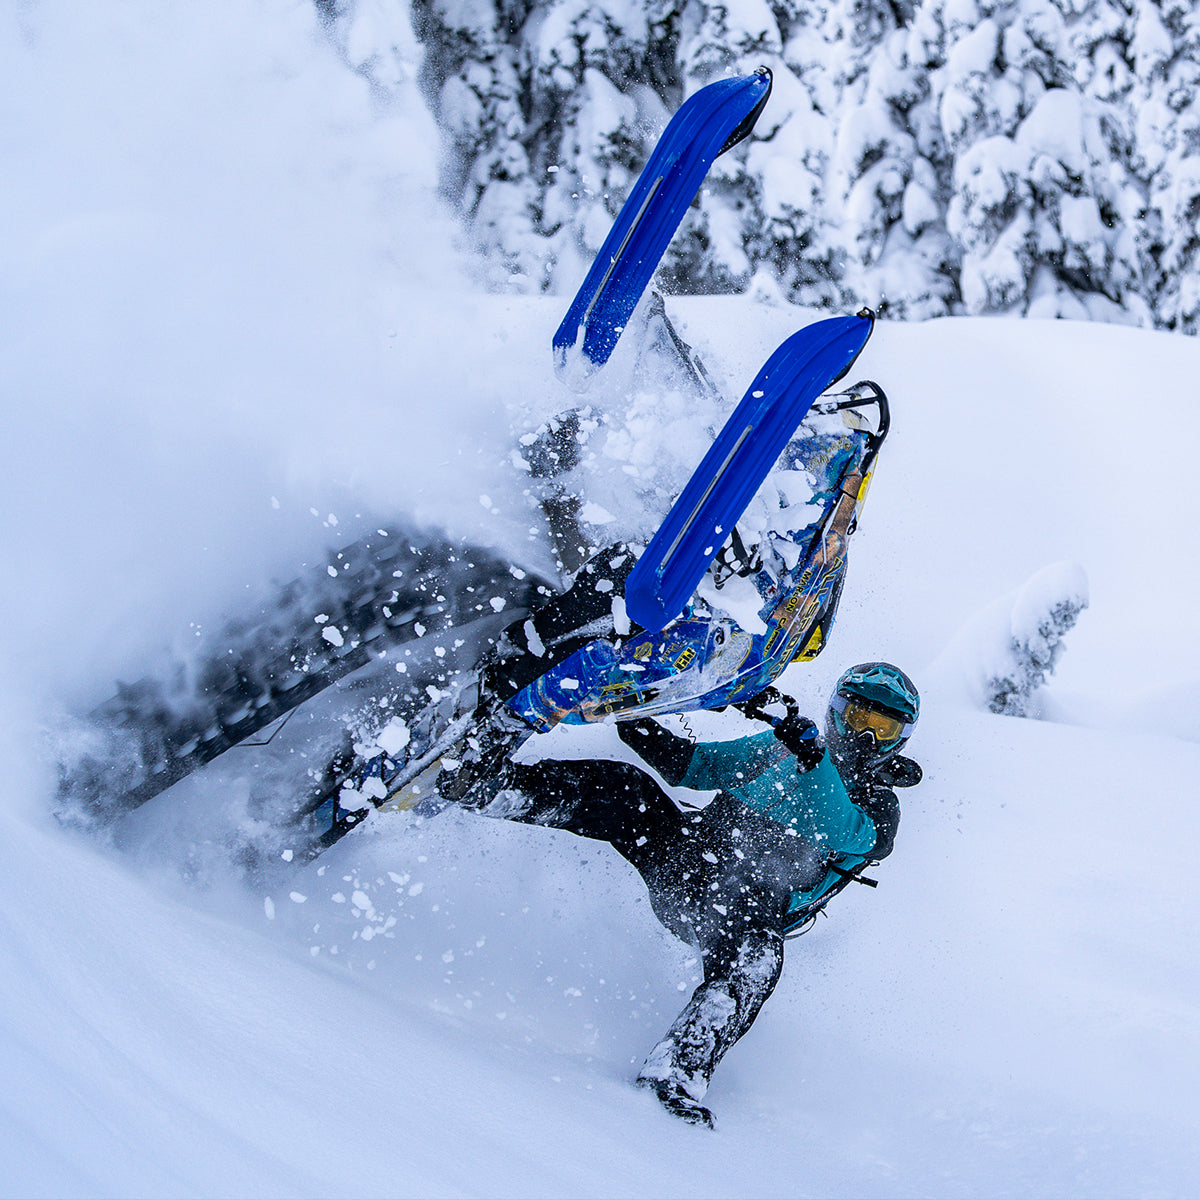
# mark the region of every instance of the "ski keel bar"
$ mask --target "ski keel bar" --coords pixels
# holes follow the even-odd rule
[[[555,371],[563,378],[585,379],[607,361],[678,226],[715,158],[749,134],[771,91],[771,74],[764,66],[751,75],[718,80],[692,95],[673,116],[638,178],[553,339]],[[571,360],[582,357],[579,369]]]
[[[874,315],[865,309],[857,315],[827,319],[804,328],[785,341],[768,360],[729,419],[628,577],[624,591],[628,617],[650,632],[657,632],[682,612],[710,564],[815,400],[848,371],[868,340],[873,327]]]

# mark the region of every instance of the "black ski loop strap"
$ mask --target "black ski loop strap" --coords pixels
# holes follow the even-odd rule
[[[842,878],[846,883],[855,882],[873,888],[878,887],[878,880],[865,877],[861,873],[867,864],[863,863],[853,870],[848,870],[838,866],[831,862],[826,862],[826,868]]]
[[[791,922],[784,930],[784,937],[789,940],[805,933],[815,924],[818,915],[828,915],[825,911],[825,907],[832,898],[852,882],[859,883],[873,888],[878,886],[877,880],[864,877],[859,873],[869,864],[865,861],[852,870],[843,869],[831,862],[825,862],[824,867],[841,877],[810,905],[790,914]]]
[[[729,544],[732,554],[732,564],[735,574],[748,577],[761,566],[761,544],[756,544],[751,547],[747,547],[735,523],[730,535]]]

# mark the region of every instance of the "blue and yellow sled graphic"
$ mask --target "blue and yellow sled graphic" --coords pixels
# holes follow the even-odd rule
[[[552,667],[507,702],[509,708],[542,733],[560,723],[576,724],[713,708],[751,698],[775,680],[792,661],[809,661],[821,652],[836,612],[847,563],[848,542],[864,503],[877,454],[887,433],[889,418],[886,396],[876,384],[865,382],[814,407],[823,414],[875,406],[878,416],[873,426],[806,435],[785,448],[785,466],[808,473],[820,515],[806,527],[778,537],[802,549],[791,568],[776,572],[762,568],[749,574],[763,604],[757,613],[765,628],[751,633],[728,616],[692,603],[685,612],[658,630],[632,628],[627,637],[594,639]]]

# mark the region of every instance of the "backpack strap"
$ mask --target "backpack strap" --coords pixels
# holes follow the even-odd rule
[[[861,873],[868,866],[873,864],[873,860],[865,860],[853,869],[845,869],[829,861],[825,864],[826,868],[838,877],[834,884],[814,900],[788,915],[790,919],[783,932],[785,938],[791,939],[809,931],[828,902],[852,882],[875,888],[879,881],[863,877]]]

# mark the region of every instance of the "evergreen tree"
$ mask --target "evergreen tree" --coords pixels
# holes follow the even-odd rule
[[[1154,271],[1150,298],[1159,325],[1189,333],[1200,333],[1200,12],[1190,0],[1138,0],[1132,47],[1137,82],[1138,144],[1148,184],[1148,253]]]
[[[718,160],[665,257],[661,277],[673,290],[713,292],[760,287],[806,305],[844,309],[866,302],[900,317],[999,312],[1144,322],[1193,333],[1200,328],[1200,12],[1193,0],[411,0],[412,21],[424,49],[423,87],[443,140],[442,189],[460,214],[492,286],[568,293],[577,285],[671,113],[693,92],[718,77],[770,66],[774,93],[752,137]],[[315,0],[349,60],[383,96],[396,76],[395,0]]]
[[[639,66],[645,59],[649,33],[645,14],[634,8],[617,14],[594,0],[565,0],[555,5],[536,5],[527,23],[525,41],[516,58],[527,100],[524,138],[535,182],[540,186],[539,232],[549,239],[547,267],[564,275],[564,289],[572,287],[599,248],[649,149],[645,126],[659,117],[661,107],[640,83]]]
[[[912,6],[873,0],[847,0],[832,12],[826,35],[831,47],[843,47],[833,82],[838,105],[834,152],[825,193],[841,215],[839,234],[843,263],[842,283],[847,303],[867,301],[893,315],[921,318],[946,312],[956,301],[957,253],[946,231],[944,199],[947,164],[944,137],[933,114],[934,91],[927,43],[914,27]]]
[[[754,263],[749,252],[750,243],[762,224],[761,189],[746,168],[749,146],[744,144],[716,160],[696,203],[686,214],[679,234],[667,251],[663,268],[664,277],[675,291],[722,292],[745,289],[753,275]],[[681,10],[674,69],[686,96],[722,76],[751,74],[759,65],[778,65],[781,44],[776,18],[764,0],[742,0],[704,4],[693,0]]]

